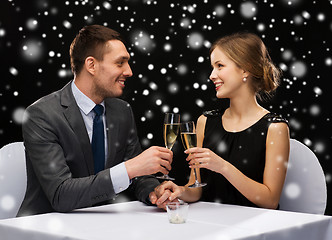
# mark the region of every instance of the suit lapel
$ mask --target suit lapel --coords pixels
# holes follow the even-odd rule
[[[64,111],[64,115],[66,118],[69,124],[73,130],[80,144],[80,146],[84,156],[84,161],[88,169],[89,175],[94,175],[94,169],[93,156],[91,146],[83,118],[82,119],[81,113],[72,93],[71,86],[72,81],[66,85],[61,91],[61,104],[65,107]]]
[[[114,159],[116,154],[118,134],[119,128],[119,121],[115,113],[112,114],[112,105],[109,101],[105,101],[106,113],[106,129],[108,140],[108,158],[106,164],[106,168],[108,168],[112,167],[115,163],[114,164]]]

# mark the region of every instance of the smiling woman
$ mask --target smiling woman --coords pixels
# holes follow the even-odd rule
[[[185,151],[188,155],[187,160],[192,170],[201,169],[201,176],[208,185],[202,189],[192,189],[188,187],[195,181],[196,172],[192,171],[187,185],[182,187],[169,183],[156,190],[156,195],[163,199],[169,189],[173,192],[168,199],[180,198],[185,201],[196,201],[200,199],[207,201],[216,201],[224,203],[277,209],[285,177],[289,151],[289,133],[287,121],[281,118],[275,113],[271,113],[258,104],[256,97],[263,93],[268,94],[277,88],[279,80],[279,72],[271,61],[264,44],[258,36],[250,33],[237,33],[219,39],[212,46],[210,52],[211,64],[213,68],[210,77],[215,86],[217,98],[229,98],[230,104],[228,108],[208,112],[198,118],[197,125],[197,147],[190,148]],[[221,143],[224,147],[220,148]]]
[[[275,67],[275,66],[272,62],[268,52],[263,42],[257,35],[249,33],[238,33],[227,36],[220,39],[213,44],[210,50],[211,59],[211,63],[217,64],[220,63],[218,67],[222,67],[222,61],[226,61],[232,68],[244,71],[241,80],[245,82],[249,77],[251,84],[243,84],[251,86],[254,92],[260,99],[264,94],[269,96],[279,85],[281,71]],[[212,75],[214,71],[212,71],[210,78],[212,80]],[[215,66],[212,64],[215,70]]]

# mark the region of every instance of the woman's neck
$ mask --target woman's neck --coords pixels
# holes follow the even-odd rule
[[[243,97],[232,99],[230,99],[230,106],[227,110],[227,114],[231,117],[241,118],[254,115],[259,114],[259,112],[266,111],[264,108],[259,105],[255,96],[252,96],[248,97]]]

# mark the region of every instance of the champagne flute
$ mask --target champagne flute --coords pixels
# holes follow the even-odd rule
[[[163,130],[163,136],[165,144],[165,147],[171,150],[177,138],[179,132],[180,124],[180,114],[174,113],[165,113],[164,123]],[[174,180],[176,179],[172,178],[166,174],[162,175],[164,176],[157,176],[157,178],[161,179],[170,180]]]
[[[181,137],[184,148],[187,149],[192,148],[197,146],[197,138],[196,134],[195,123],[192,121],[189,122],[181,123],[180,127],[181,133]],[[196,168],[193,168],[194,172],[195,180],[194,184],[188,186],[189,188],[193,188],[202,187],[208,185],[205,183],[201,183],[198,181]]]

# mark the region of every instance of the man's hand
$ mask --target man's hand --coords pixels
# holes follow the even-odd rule
[[[171,165],[173,157],[173,152],[170,150],[164,147],[153,146],[143,152],[134,158],[129,160],[125,162],[125,164],[129,178],[131,179],[135,177],[152,174],[159,172],[166,174],[171,170]]]
[[[177,201],[179,197],[181,197],[183,191],[184,191],[183,187],[181,187],[170,181],[165,181],[154,189],[154,192],[149,193],[150,200],[152,204],[156,204],[158,208],[166,209],[166,205],[168,202]]]

